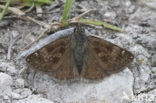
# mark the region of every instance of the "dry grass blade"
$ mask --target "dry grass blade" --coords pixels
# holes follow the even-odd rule
[[[45,23],[34,19],[34,18],[27,16],[25,16],[25,12],[24,12],[17,8],[13,7],[8,7],[8,11],[16,15],[23,20],[28,20],[38,24],[46,28],[49,28],[51,26]],[[0,8],[4,9],[3,8],[6,6],[1,5],[0,4]]]

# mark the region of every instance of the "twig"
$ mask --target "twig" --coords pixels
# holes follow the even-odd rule
[[[34,7],[34,1],[31,6],[28,10],[24,11],[27,13],[31,11]]]
[[[47,32],[48,32],[49,28],[53,30],[54,31],[61,27],[62,27],[61,23],[57,22],[50,25],[50,26],[43,31],[43,33],[38,36],[37,39],[27,45],[23,48],[20,50],[24,50],[28,48],[33,45],[33,44],[39,40],[43,37],[44,37]],[[56,26],[57,26],[57,27],[56,28]]]
[[[11,58],[11,53],[12,47],[15,43],[17,40],[21,38],[21,35],[16,36],[14,39],[12,39],[8,48],[8,50],[7,59],[10,60]]]
[[[94,10],[92,10],[91,8],[91,10],[87,10],[87,11],[83,13],[78,16],[68,20],[69,25],[71,23],[78,23],[81,17],[82,17],[88,13]]]
[[[8,11],[9,11],[16,15],[21,16],[26,14],[22,11],[16,8],[12,7],[8,7]],[[0,4],[0,8],[4,9],[5,6],[1,5]]]
[[[74,19],[78,20],[79,19],[88,13],[94,10],[92,10],[91,8],[91,10],[87,10],[87,11],[74,18],[73,17],[73,21]]]
[[[45,28],[50,28],[50,25],[49,25],[45,23],[32,18],[33,17],[26,16],[22,16],[19,18],[26,20],[24,19],[32,21],[37,24],[43,26]]]
[[[23,48],[20,50],[24,50],[30,47],[31,46],[41,38],[46,34],[49,29],[47,27],[43,32],[43,33],[38,36],[37,39],[36,39],[32,42],[27,45]]]

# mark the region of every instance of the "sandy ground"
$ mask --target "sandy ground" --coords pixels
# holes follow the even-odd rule
[[[156,0],[140,0],[136,1],[132,0],[106,0],[82,0],[82,2],[74,2],[72,8],[70,18],[77,16],[84,10],[94,9],[95,11],[89,13],[83,18],[89,18],[104,21],[122,28],[125,32],[123,33],[105,29],[101,30],[102,29],[85,28],[92,34],[97,35],[104,39],[122,47],[130,51],[134,54],[135,58],[132,64],[122,72],[112,75],[99,82],[93,83],[85,83],[80,81],[72,83],[64,83],[62,84],[54,82],[52,78],[45,74],[34,71],[25,64],[26,63],[22,64],[18,62],[15,62],[15,58],[21,53],[21,49],[27,44],[36,39],[37,35],[38,37],[45,28],[32,22],[28,21],[24,21],[18,18],[12,14],[5,17],[2,23],[0,23],[0,103],[155,103],[156,99],[156,32]],[[64,1],[59,0],[54,2],[51,6],[45,6],[41,7],[48,13],[42,15],[44,16],[38,20],[49,24],[55,21],[61,21],[61,17],[63,10],[64,5]],[[12,59],[8,60],[8,49],[11,44],[16,39],[15,43],[11,49],[11,58]],[[35,10],[27,14],[30,16],[36,18]],[[21,38],[17,39],[19,35]]]

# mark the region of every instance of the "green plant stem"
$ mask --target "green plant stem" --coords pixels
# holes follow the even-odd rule
[[[96,20],[96,21],[89,19],[80,19],[80,22],[88,24],[90,24],[98,26],[104,26],[104,28],[106,28],[114,30],[121,32],[123,32],[123,30],[117,27],[112,25],[105,22],[100,21]]]
[[[63,24],[66,25],[67,25],[67,19],[69,15],[72,4],[72,1],[74,0],[66,0],[64,11],[62,17],[63,17],[62,20]]]
[[[8,0],[5,6],[5,7],[2,12],[0,16],[0,22],[1,22],[7,10],[9,5],[10,5],[11,1],[12,0]]]

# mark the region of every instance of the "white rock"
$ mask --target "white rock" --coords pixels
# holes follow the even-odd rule
[[[111,20],[112,20],[116,17],[116,13],[114,12],[107,12],[103,15],[106,17],[110,19]]]
[[[129,7],[131,4],[131,2],[129,1],[125,1],[125,6]]]
[[[13,95],[15,93],[20,95],[19,99],[22,98],[26,98],[32,94],[32,91],[31,90],[27,88],[22,88],[24,89],[17,89],[13,91]]]
[[[14,64],[12,63],[14,62],[8,62],[0,60],[0,70],[6,72],[8,72],[12,74],[16,74],[17,72],[17,71]]]
[[[24,86],[24,80],[20,78],[18,79],[16,79],[15,84],[16,87],[23,88]]]
[[[11,86],[13,82],[11,76],[9,76],[9,75],[4,73],[0,73],[0,101],[7,100],[11,97],[11,94],[12,90]]]
[[[138,0],[140,1],[144,4],[152,8],[156,9],[156,5],[155,7],[156,3],[156,0]]]
[[[156,67],[156,52],[151,58],[151,62],[152,66]]]
[[[9,75],[4,73],[0,73],[0,86],[8,86],[12,85],[12,79],[10,75],[9,77]]]
[[[28,98],[17,101],[12,102],[14,103],[55,103],[49,100],[35,95],[32,95],[28,97]]]
[[[156,73],[156,67],[152,67],[151,70],[152,72]]]
[[[46,77],[42,74],[41,78],[34,78],[37,80],[34,80],[34,86],[37,90],[39,92],[45,95],[48,99],[56,101],[62,103],[67,103],[74,102],[72,103],[79,102],[84,102],[82,103],[91,102],[96,102],[103,103],[101,102],[112,103],[121,103],[122,99],[123,96],[124,98],[124,94],[122,93],[128,94],[126,95],[130,96],[132,95],[128,95],[133,93],[132,89],[133,87],[133,76],[129,69],[125,69],[123,72],[112,75],[110,77],[106,78],[102,81],[94,83],[90,83],[78,82],[70,84],[58,84],[50,81],[52,81],[53,80],[45,79],[43,78]]]
[[[20,94],[19,94],[12,92],[11,95],[12,95],[12,99],[19,99],[20,98]]]

